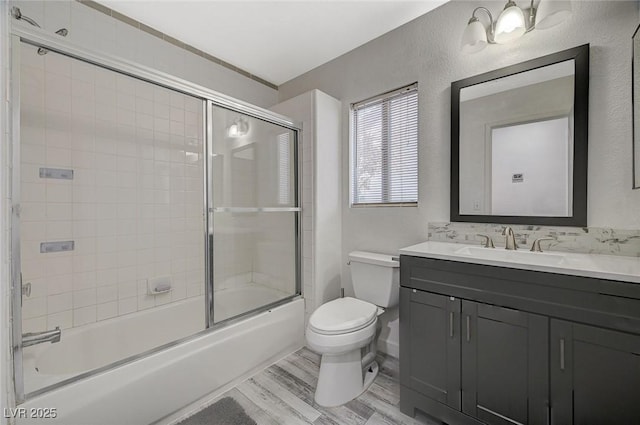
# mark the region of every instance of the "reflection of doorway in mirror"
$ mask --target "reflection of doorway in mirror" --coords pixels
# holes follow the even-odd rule
[[[571,155],[569,117],[557,118],[492,128],[491,133],[491,210],[493,215],[546,216],[566,216],[570,214],[570,193]]]

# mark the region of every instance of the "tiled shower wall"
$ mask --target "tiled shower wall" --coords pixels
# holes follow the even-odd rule
[[[21,244],[23,282],[32,284],[32,295],[23,298],[23,328],[25,332],[78,326],[203,294],[204,288],[202,122],[202,104],[200,100],[50,52],[41,57],[32,46],[23,46],[21,68],[21,173],[22,177]],[[173,286],[172,292],[164,295],[146,295],[146,279],[169,275]],[[40,242],[75,240],[75,250],[68,252],[40,254]],[[73,181],[38,177],[40,167],[74,169]]]

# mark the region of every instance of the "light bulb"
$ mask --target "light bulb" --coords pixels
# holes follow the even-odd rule
[[[509,1],[500,15],[496,23],[495,34],[495,42],[499,44],[504,44],[512,41],[522,36],[526,31],[525,19],[523,12],[513,1]]]
[[[228,129],[227,135],[229,136],[227,137],[237,137],[239,136],[238,125],[236,124],[232,124]]]

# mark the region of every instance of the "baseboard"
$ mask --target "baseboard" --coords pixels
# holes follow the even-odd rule
[[[383,352],[395,358],[399,358],[399,345],[397,342],[385,340],[378,340],[377,346],[379,351]]]

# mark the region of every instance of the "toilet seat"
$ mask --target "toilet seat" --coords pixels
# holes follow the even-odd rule
[[[308,325],[315,333],[326,335],[336,335],[358,331],[367,327],[377,319],[378,307],[368,302],[349,297],[334,300],[324,304],[317,309],[310,317]]]

